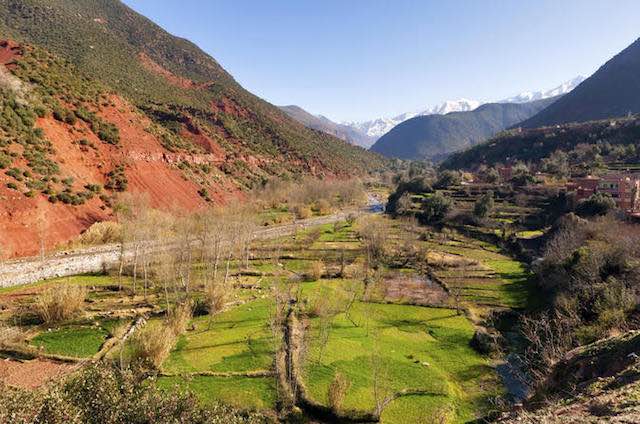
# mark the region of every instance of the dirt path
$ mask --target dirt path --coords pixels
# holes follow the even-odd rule
[[[38,358],[26,361],[20,361],[6,358],[0,360],[0,379],[4,384],[29,389],[35,389],[50,381],[56,380],[78,368],[78,366],[74,364],[65,363]]]
[[[0,288],[9,287],[31,283],[46,279],[96,272],[101,272],[117,264],[120,258],[121,248],[119,244],[110,244],[83,249],[61,252],[47,256],[43,259],[39,257],[31,257],[10,261],[0,264]],[[292,234],[296,231],[308,227],[332,223],[344,220],[350,215],[358,216],[370,213],[378,213],[382,211],[381,203],[375,198],[371,196],[369,200],[369,206],[361,209],[347,210],[330,215],[306,219],[283,225],[261,228],[255,231],[254,239],[265,239],[276,238]],[[152,250],[169,249],[175,246],[161,245],[163,246],[149,246]],[[133,255],[132,249],[127,249],[128,255]]]

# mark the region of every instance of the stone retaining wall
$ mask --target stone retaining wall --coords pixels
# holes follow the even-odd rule
[[[34,257],[10,261],[0,264],[0,288],[8,287],[31,283],[47,279],[83,274],[102,272],[117,265],[120,259],[121,248],[119,244],[111,244],[72,251],[62,252],[40,258]],[[345,220],[350,215],[358,216],[370,210],[344,211],[331,215],[302,220],[295,223],[258,229],[254,234],[254,238],[259,239],[275,238],[291,234],[298,229]],[[171,245],[145,247],[155,251],[159,249],[171,249]],[[126,249],[125,259],[130,259],[133,255],[132,249]]]

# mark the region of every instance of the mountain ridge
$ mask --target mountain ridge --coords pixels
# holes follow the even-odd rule
[[[327,133],[350,143],[356,145],[366,148],[370,147],[375,141],[372,137],[368,136],[360,131],[349,126],[336,123],[332,121],[328,118],[322,115],[313,115],[297,105],[287,105],[283,106],[277,106],[295,120],[310,128]]]
[[[456,100],[449,100],[434,106],[428,107],[421,111],[415,112],[407,112],[391,118],[384,117],[367,121],[355,122],[341,122],[341,124],[351,127],[376,139],[381,137],[397,125],[409,119],[419,116],[423,116],[435,114],[446,114],[452,112],[457,112],[472,111],[483,104],[492,103],[523,103],[532,101],[545,99],[568,93],[580,84],[586,78],[582,76],[577,76],[549,90],[541,90],[533,92],[523,92],[511,97],[497,101],[485,102],[464,98]]]
[[[414,117],[400,124],[376,141],[371,150],[389,157],[394,157],[402,159],[439,159],[453,152],[467,148],[479,143],[501,131],[531,116],[558,99],[554,97],[526,103],[487,103],[472,111],[464,112],[454,112],[444,115],[430,115]]]
[[[640,113],[640,37],[604,64],[591,76],[584,81],[569,94],[553,105],[522,123],[523,127],[531,128],[577,122],[584,122],[623,116],[629,113]]]
[[[0,118],[0,237],[13,242],[2,254],[35,254],[45,232],[47,249],[76,236],[94,222],[113,218],[113,207],[120,193],[131,192],[148,201],[152,207],[193,211],[238,197],[274,178],[295,178],[306,175],[339,178],[363,174],[386,163],[382,158],[329,135],[305,127],[274,106],[243,89],[214,59],[190,42],[173,36],[116,0],[6,0],[0,3],[0,38],[16,40],[0,43],[0,101],[3,111]],[[46,228],[39,231],[37,221],[46,214]]]

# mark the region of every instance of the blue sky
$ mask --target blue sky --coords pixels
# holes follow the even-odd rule
[[[247,89],[275,104],[297,104],[311,112],[323,114],[335,120],[363,120],[420,109],[449,99],[468,98],[486,101],[500,99],[528,90],[549,89],[580,74],[588,76],[607,60],[639,37],[640,1],[636,0],[499,0],[321,0],[123,0],[127,4],[176,35],[190,39],[211,55]]]

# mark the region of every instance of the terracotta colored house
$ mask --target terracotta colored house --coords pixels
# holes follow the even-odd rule
[[[497,170],[500,177],[502,181],[509,181],[511,180],[513,175],[512,171],[512,167],[511,165],[507,165],[507,166],[498,167]]]
[[[628,213],[635,213],[640,212],[640,177],[636,175],[612,174],[601,177],[596,177],[590,176],[571,179],[567,186],[567,190],[575,192],[577,201],[583,200],[588,198],[595,193],[608,193],[613,198],[620,209]]]

